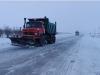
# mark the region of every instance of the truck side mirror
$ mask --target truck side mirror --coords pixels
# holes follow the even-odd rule
[[[45,19],[48,17],[44,16]]]
[[[55,21],[55,26],[57,24]]]
[[[23,25],[23,28],[25,28],[25,25]]]
[[[20,32],[22,30],[21,26],[20,28]]]
[[[24,24],[23,28],[27,27],[25,26],[26,24],[26,18],[24,18]]]

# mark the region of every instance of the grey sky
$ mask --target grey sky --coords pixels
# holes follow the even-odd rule
[[[46,16],[49,17],[51,22],[57,21],[57,25],[58,25],[57,27],[58,31],[73,31],[77,30],[86,31],[94,31],[100,27],[100,2],[79,2],[75,1],[77,2],[69,1],[71,2],[66,1],[60,2],[62,1],[58,2],[57,1],[49,2],[43,2],[45,1],[39,2],[40,1],[36,2],[35,1],[31,2],[27,2],[29,1],[25,2],[26,1],[18,2],[14,2],[8,1],[10,2],[0,2],[0,27],[7,26],[5,25],[10,25],[12,27],[17,26],[15,27],[19,27],[23,25],[23,18],[26,17],[34,18],[35,17],[42,17]]]

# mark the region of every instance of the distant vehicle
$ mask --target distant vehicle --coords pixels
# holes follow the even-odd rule
[[[24,23],[23,28],[21,32],[22,32],[22,35],[16,35],[15,37],[15,35],[11,37],[10,38],[10,39],[12,43],[12,45],[18,46],[19,45],[23,45],[38,46],[43,46],[45,44],[51,44],[55,43],[56,39],[56,35],[55,37],[56,33],[56,22],[54,23],[50,23],[48,18],[46,17],[42,18],[30,18],[28,19],[24,18]]]
[[[75,31],[75,36],[79,36],[79,31]]]

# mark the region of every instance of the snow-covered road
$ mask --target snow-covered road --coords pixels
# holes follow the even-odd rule
[[[82,37],[82,40],[81,38],[79,42],[78,40],[78,43],[74,45],[74,46],[67,50],[59,56],[54,59],[52,59],[54,60],[49,62],[44,66],[42,68],[42,72],[41,70],[40,75],[100,75],[100,37],[97,37],[97,35],[93,37],[89,35],[85,35],[87,36]]]
[[[75,61],[71,70],[70,69],[70,73],[67,75],[100,75],[100,37],[97,36],[97,35],[93,37],[91,36],[85,36],[81,39],[80,44],[80,45],[75,48],[79,50],[78,51],[75,55],[75,57],[74,61]]]
[[[54,61],[55,59],[59,59],[56,61],[56,65],[58,61],[59,62],[58,65],[61,61],[62,63],[62,56],[66,53],[67,56],[69,56],[75,51],[69,49],[74,46],[80,38],[81,37],[76,37],[72,35],[68,35],[64,36],[62,35],[58,35],[57,37],[57,41],[56,43],[51,45],[47,45],[43,47],[33,47],[29,48],[21,47],[15,47],[10,45],[10,40],[5,38],[1,38],[0,41],[1,41],[0,46],[1,46],[0,51],[0,75],[37,75],[44,74],[41,72],[45,72],[43,71],[47,70],[45,66],[49,67],[50,65],[49,63]]]
[[[0,75],[100,75],[100,39],[97,35],[93,37],[93,36],[88,35],[84,35],[82,38],[81,36],[77,37],[72,35],[68,36],[69,35],[65,36],[65,35],[63,36],[59,35],[61,36],[57,36],[57,41],[56,43],[51,45],[47,45],[43,47],[37,47],[39,48],[34,47],[32,48],[28,48],[14,47],[10,45],[2,47],[3,50],[0,50]],[[8,44],[10,43],[5,43]]]

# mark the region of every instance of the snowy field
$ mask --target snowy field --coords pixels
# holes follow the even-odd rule
[[[29,47],[18,47],[12,46],[10,40],[5,38],[0,38],[0,75],[100,75],[100,42],[100,38],[96,36],[87,35],[81,36],[77,36],[79,37],[72,35],[74,34],[62,34],[58,35],[57,36],[57,40],[55,44],[47,45],[46,45],[43,47],[33,47],[27,48]]]

